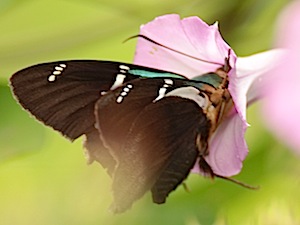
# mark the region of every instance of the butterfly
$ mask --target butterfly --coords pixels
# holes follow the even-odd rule
[[[38,120],[51,127],[72,141],[81,136],[85,137],[84,146],[89,156],[90,162],[97,161],[104,167],[113,180],[112,191],[114,201],[111,208],[115,213],[123,212],[129,208],[150,189],[153,202],[160,204],[165,202],[168,195],[184,181],[196,163],[204,174],[213,177],[222,177],[214,173],[203,157],[209,154],[208,140],[221,121],[223,116],[233,105],[228,88],[228,58],[226,58],[222,67],[210,73],[201,74],[193,79],[188,79],[183,75],[147,67],[125,63],[109,61],[85,60],[77,60],[61,61],[39,64],[18,71],[10,78],[10,84],[18,102]]]

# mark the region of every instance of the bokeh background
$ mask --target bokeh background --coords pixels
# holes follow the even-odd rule
[[[223,0],[165,0],[129,0],[125,1],[115,0],[0,0],[0,224],[7,225],[64,225],[134,224],[210,225],[247,225],[251,224],[272,225],[293,225],[300,224],[300,158],[272,136],[271,132],[266,129],[263,119],[260,115],[260,102],[248,108],[248,120],[252,126],[248,129],[246,137],[250,150],[242,171],[236,178],[252,185],[259,185],[260,189],[256,191],[246,189],[229,182],[217,179],[213,181],[194,174],[190,175],[186,183],[190,191],[186,191],[182,186],[172,193],[165,205],[153,205],[149,193],[135,204],[132,209],[121,215],[113,215],[108,210],[111,200],[110,186],[111,181],[103,169],[97,163],[87,167],[80,140],[70,143],[57,133],[37,122],[14,101],[8,86],[8,78],[19,69],[36,63],[66,59],[99,59],[132,62],[136,41],[132,40],[124,44],[123,40],[138,33],[140,25],[147,22],[160,15],[168,13],[178,13],[183,17],[196,15],[211,24],[218,19],[222,34],[238,55],[245,56],[272,48],[279,13],[288,2],[287,0]]]

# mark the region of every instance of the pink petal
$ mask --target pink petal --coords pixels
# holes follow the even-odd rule
[[[268,95],[264,105],[264,110],[265,118],[272,132],[273,132],[277,135],[279,139],[287,143],[290,147],[294,149],[300,154],[300,74],[296,72],[298,70],[300,59],[299,55],[291,54],[291,57],[287,58],[289,67],[287,68],[283,67],[276,71],[279,74],[274,74],[274,82],[270,83],[270,87],[266,89]]]
[[[210,142],[210,152],[206,159],[208,163],[216,174],[224,176],[232,176],[239,173],[242,167],[242,163],[248,153],[248,149],[244,137],[248,125],[246,121],[246,109],[247,105],[260,98],[264,92],[263,87],[264,89],[266,83],[263,81],[268,73],[277,65],[283,54],[283,50],[273,50],[261,53],[247,57],[239,57],[236,62],[236,72],[230,78],[229,89],[235,104],[236,112],[220,124]]]
[[[289,48],[289,51],[282,62],[282,66],[273,71],[269,75],[269,84],[266,89],[267,98],[264,107],[264,111],[266,119],[272,131],[277,134],[278,138],[286,142],[293,149],[300,154],[300,76],[299,72],[300,54],[300,41],[299,43],[300,35],[300,1],[295,1],[286,8],[281,16],[280,25],[278,33],[278,46]]]
[[[300,1],[298,0],[299,1],[294,1],[285,8],[280,16],[278,26],[277,38],[276,42],[277,46],[283,47],[285,48],[289,48],[296,51],[300,49],[299,38],[300,32],[299,28],[300,20]]]
[[[256,100],[261,98],[264,92],[264,87],[269,84],[265,80],[267,74],[279,65],[280,60],[284,54],[284,51],[281,49],[276,49],[256,54],[251,56],[245,57],[238,57],[236,63],[236,76],[233,75],[230,77],[229,90],[231,94],[237,110],[241,118],[246,126],[246,107],[250,104]]]
[[[230,48],[224,41],[219,33],[217,24],[210,26],[197,17],[191,17],[181,20],[178,15],[173,14],[158,17],[154,20],[141,27],[140,35],[141,34],[159,43],[175,50],[213,63],[208,63],[185,56],[152,43],[139,37],[135,55],[134,63],[137,64],[178,73],[186,76],[190,78],[205,73],[214,71],[223,65],[227,56],[228,58],[228,51]],[[233,68],[236,57],[232,50],[230,63]]]
[[[248,152],[248,148],[244,138],[244,135],[247,127],[236,112],[232,115],[223,121],[218,128],[211,139],[209,143],[209,155],[205,158],[207,162],[211,167],[215,174],[221,175],[227,177],[235,175],[239,173],[242,167],[242,163],[246,156]]]

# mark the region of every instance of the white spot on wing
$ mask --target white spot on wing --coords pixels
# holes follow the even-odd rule
[[[158,97],[153,101],[157,101],[163,98],[165,95],[167,88],[165,87],[163,87],[159,89],[159,94]]]
[[[60,75],[61,73],[61,71],[53,71],[53,73],[51,74],[56,75]]]
[[[55,70],[59,71],[63,71],[63,68],[58,66],[57,67],[56,65]]]
[[[115,89],[123,84],[126,77],[127,71],[131,69],[127,66],[125,65],[119,65],[119,75],[118,73],[116,77],[115,76],[115,81],[111,87],[110,90],[114,90]]]
[[[123,101],[123,97],[121,96],[119,96],[116,101],[117,103],[121,103]]]
[[[123,89],[121,93],[119,95],[116,100],[117,103],[121,103],[131,90],[133,87],[133,85],[131,84],[127,84]]]
[[[173,80],[171,79],[164,79],[164,81],[163,88],[162,86],[159,90],[159,92],[157,97],[153,102],[157,101],[161,99],[165,96],[168,86],[169,87],[173,85]]]
[[[56,78],[56,76],[54,75],[50,75],[48,78],[49,83],[50,82],[54,82]]]
[[[52,74],[48,77],[48,81],[50,82],[54,82],[55,81],[57,76],[61,75],[65,68],[67,67],[66,64],[60,64],[56,66],[55,65],[53,72],[52,70]]]
[[[173,85],[173,80],[169,79],[164,79],[165,83],[165,84],[169,85]]]
[[[206,98],[199,95],[200,93],[200,92],[197,88],[189,86],[190,87],[181,87],[173,90],[166,94],[165,96],[176,96],[192,100],[198,104],[201,108],[206,108],[209,103],[207,99]]]
[[[120,65],[119,68],[122,70],[130,70],[130,68],[129,67],[124,65]]]
[[[121,85],[122,85],[126,77],[126,75],[122,74],[118,74],[116,77],[114,84],[111,86],[110,90],[114,90],[115,89]]]

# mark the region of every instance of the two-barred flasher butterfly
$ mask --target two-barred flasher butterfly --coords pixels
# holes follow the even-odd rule
[[[12,90],[19,103],[37,119],[60,133],[70,140],[74,140],[81,136],[85,136],[84,145],[91,161],[97,160],[107,171],[113,180],[112,189],[114,200],[112,207],[113,212],[122,212],[131,207],[134,201],[143,196],[150,189],[154,203],[164,203],[169,193],[184,181],[193,167],[197,163],[202,173],[211,177],[216,176],[238,182],[234,180],[214,174],[204,158],[209,152],[208,140],[220,122],[224,113],[233,105],[228,88],[228,78],[227,74],[230,69],[229,56],[224,59],[224,65],[215,71],[205,74],[201,74],[193,79],[188,79],[184,76],[170,72],[142,66],[124,63],[108,61],[84,60],[59,61],[35,65],[16,72],[10,79]],[[166,47],[144,36],[138,36],[161,46]],[[179,54],[183,53],[173,50]]]

